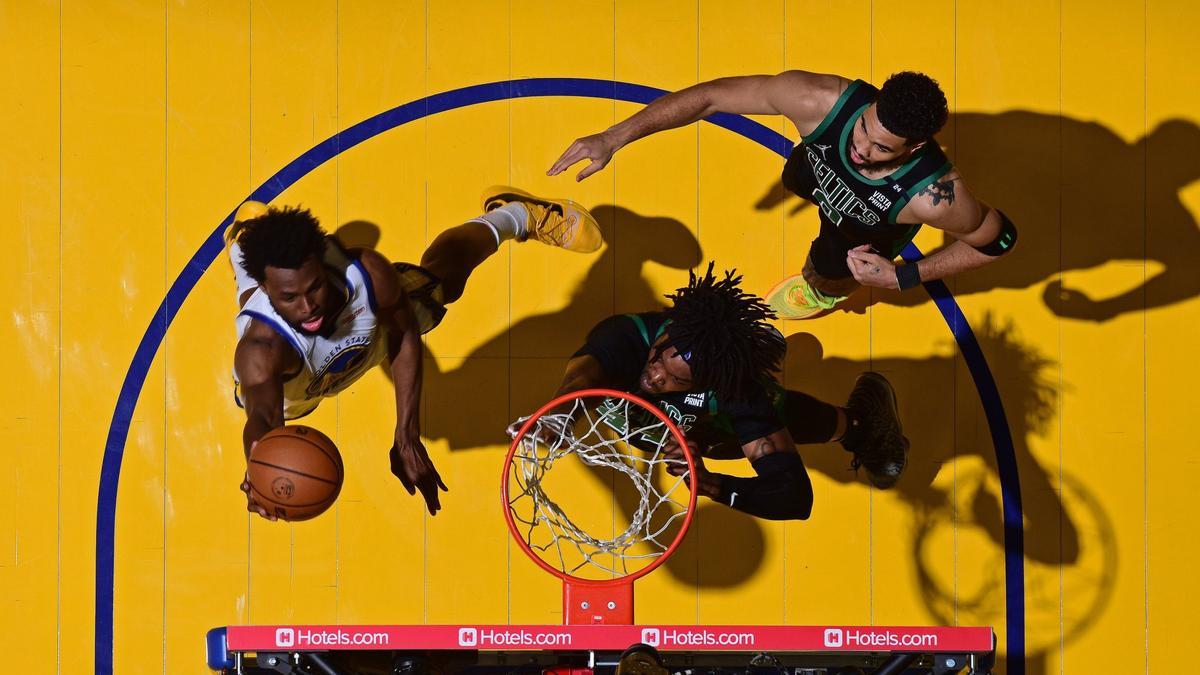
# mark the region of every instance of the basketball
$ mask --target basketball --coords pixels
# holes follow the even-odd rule
[[[344,476],[342,459],[333,441],[316,429],[299,424],[274,429],[262,437],[252,449],[248,462],[250,489],[255,501],[281,520],[300,521],[311,519],[327,510],[335,501],[340,491]]]

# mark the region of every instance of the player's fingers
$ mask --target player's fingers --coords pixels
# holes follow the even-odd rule
[[[409,473],[406,468],[405,470],[400,472],[399,478],[403,486],[410,496],[415,494],[415,485],[413,479],[407,474]]]
[[[431,482],[426,482],[421,485],[421,492],[429,511],[430,515],[435,515],[440,508],[440,504],[436,487]]]
[[[856,251],[869,251],[871,246],[869,243],[867,244],[863,244],[855,247],[849,250]]]
[[[427,471],[427,477],[426,482],[431,486],[430,490],[437,486],[444,491],[448,491],[438,471],[426,453],[424,461]]]
[[[607,162],[596,160],[592,160],[590,164],[583,168],[578,174],[576,178],[577,182],[583,180],[604,168]]]
[[[552,173],[559,173],[580,159],[582,151],[582,145],[578,139],[567,148],[551,168]]]
[[[548,172],[549,175],[557,175],[582,158],[582,145],[578,139],[569,146],[552,166]]]
[[[847,262],[848,266],[855,280],[861,284],[863,280],[862,279],[859,269],[859,262],[848,257]]]

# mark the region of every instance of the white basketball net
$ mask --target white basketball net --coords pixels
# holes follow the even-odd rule
[[[621,577],[643,568],[668,550],[688,510],[689,491],[686,477],[672,477],[664,471],[666,465],[686,466],[686,461],[665,457],[664,448],[675,441],[667,424],[629,400],[605,397],[599,405],[588,406],[582,398],[576,398],[569,412],[542,415],[522,438],[509,470],[509,508],[522,539],[552,567],[556,556],[560,570],[573,576],[586,568]],[[592,535],[580,528],[544,489],[544,480],[556,462],[573,454],[589,466],[606,467],[627,478],[640,495],[640,501],[631,516],[628,527],[609,540]],[[662,489],[656,484],[655,475],[666,476]],[[523,418],[513,428],[518,428],[527,418]]]

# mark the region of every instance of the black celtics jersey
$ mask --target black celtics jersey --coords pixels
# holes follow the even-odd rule
[[[613,316],[600,322],[590,332],[584,345],[574,356],[589,355],[596,358],[614,388],[635,394],[658,406],[687,436],[702,440],[712,437],[731,434],[736,436],[741,445],[785,428],[780,411],[783,400],[783,389],[774,381],[766,382],[743,401],[720,401],[712,391],[694,391],[653,394],[640,390],[640,376],[649,358],[653,344],[667,328],[667,314],[660,312]],[[632,420],[634,427],[651,425],[655,422],[648,414],[644,419]]]
[[[848,86],[818,126],[795,147],[784,169],[783,181],[788,188],[820,207],[821,233],[814,243],[812,256],[817,272],[828,278],[844,278],[851,275],[844,262],[847,250],[868,243],[883,257],[894,258],[915,235],[921,223],[897,223],[900,212],[917,193],[950,171],[951,165],[936,142],[929,142],[890,175],[877,179],[868,178],[853,168],[848,157],[851,134],[869,105],[876,100],[878,89],[858,79]]]

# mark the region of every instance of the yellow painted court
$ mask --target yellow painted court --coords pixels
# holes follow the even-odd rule
[[[622,150],[605,170],[581,183],[544,172],[572,140],[623,120],[656,95],[716,77],[804,69],[880,83],[897,70],[921,70],[940,81],[952,116],[938,140],[979,198],[1004,210],[1021,230],[1020,246],[995,264],[949,279],[937,304],[926,290],[862,293],[828,317],[777,324],[788,338],[785,384],[842,405],[859,371],[879,370],[893,382],[912,449],[906,474],[892,491],[873,490],[835,444],[800,447],[816,493],[810,520],[764,522],[701,498],[692,529],[676,556],[637,584],[638,621],[678,624],[993,626],[1002,673],[1170,673],[1194,660],[1193,615],[1200,596],[1193,471],[1200,447],[1193,425],[1200,362],[1187,350],[1200,326],[1200,73],[1194,48],[1200,5],[1189,1],[775,0],[626,1],[8,0],[1,4],[0,231],[8,259],[0,274],[11,383],[0,394],[6,445],[0,483],[0,638],[5,671],[28,673],[207,673],[202,644],[208,628],[245,624],[561,624],[560,584],[526,559],[505,530],[498,487],[508,424],[546,402],[591,325],[612,314],[652,310],[708,260],[739,270],[757,294],[801,268],[818,214],[780,186],[783,143],[798,136],[779,116],[731,129],[706,122],[649,137]],[[435,518],[387,470],[396,410],[390,381],[379,369],[305,419],[339,444],[346,480],[336,506],[311,522],[272,524],[245,512],[241,412],[232,399],[235,291],[220,240],[222,222],[257,189],[278,204],[303,204],[349,244],[374,247],[393,260],[415,262],[435,235],[478,215],[481,190],[496,183],[580,201],[600,220],[607,245],[593,256],[509,243],[482,265],[426,344],[422,430],[448,491]],[[914,242],[926,254],[943,242],[927,227]],[[746,461],[711,468],[748,476]]]

